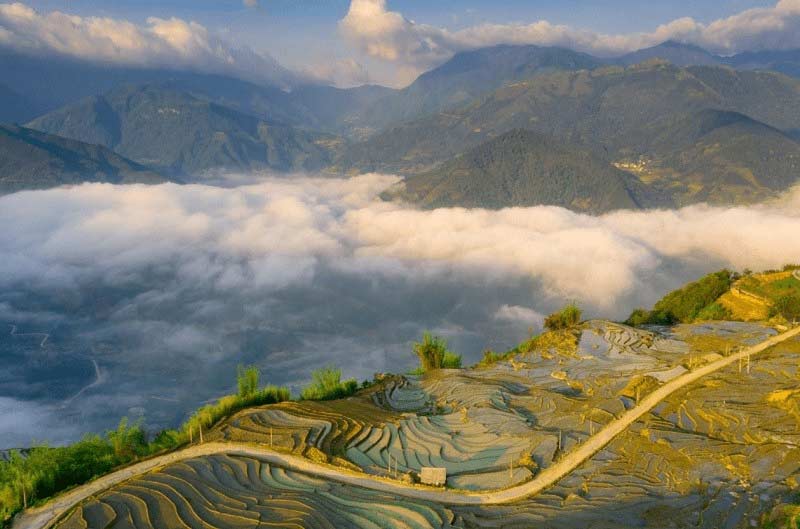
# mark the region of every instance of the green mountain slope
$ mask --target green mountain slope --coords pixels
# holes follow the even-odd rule
[[[0,125],[0,193],[10,193],[21,190],[44,189],[66,184],[77,184],[83,182],[138,183],[160,183],[166,181],[164,177],[142,166],[124,158],[100,146],[87,144],[12,125]]]
[[[335,136],[312,132],[284,125],[271,124],[254,117],[220,105],[196,98],[190,94],[151,86],[126,86],[103,95],[90,97],[36,119],[29,124],[31,128],[90,143],[100,144],[138,162],[181,174],[196,173],[214,169],[241,170],[267,169],[283,171],[318,169],[328,163],[332,152],[341,143]]]
[[[558,72],[507,85],[473,103],[396,126],[360,143],[349,146],[338,160],[335,169],[342,171],[386,171],[409,175],[429,172],[439,164],[472,147],[515,129],[527,129],[578,144],[589,145],[626,170],[632,170],[644,179],[663,179],[666,172],[672,182],[687,178],[686,189],[697,171],[709,170],[713,178],[741,169],[757,176],[747,186],[775,189],[799,176],[794,165],[794,144],[781,130],[796,129],[800,123],[800,81],[775,73],[755,71],[736,71],[727,67],[702,67],[680,68],[668,63],[654,61],[626,68],[605,67],[591,71]],[[709,109],[739,113],[749,117],[750,121],[724,127],[715,135],[699,138],[679,120]],[[673,192],[691,202],[709,195],[678,188],[666,197],[659,193],[643,199],[642,205],[670,205]],[[778,160],[766,153],[781,150],[787,153]],[[649,165],[642,170],[636,167],[642,157]],[[713,182],[706,181],[703,187],[714,190]],[[693,149],[680,157],[679,149]],[[646,173],[654,166],[657,170],[652,176]],[[759,181],[764,177],[778,185]],[[737,190],[735,196],[748,198]]]
[[[800,178],[800,143],[786,134],[742,114],[709,109],[683,116],[677,116],[665,124],[652,142],[652,150],[655,154],[650,158],[640,158],[636,173],[653,188],[659,190],[662,196],[670,195],[672,200],[668,205],[678,206],[702,201],[714,204],[732,204],[757,202],[791,186]]]
[[[511,82],[530,78],[541,74],[563,70],[591,69],[606,63],[606,61],[578,52],[563,48],[551,47],[501,45],[458,53],[444,64],[423,74],[407,87],[378,100],[363,111],[363,120],[375,129],[380,129],[395,123],[415,118],[432,112],[436,112],[465,103]]]
[[[386,193],[384,198],[398,198],[417,203],[429,208],[451,206],[498,208],[513,206],[555,205],[592,213],[599,213],[611,210],[638,208],[632,188],[637,182],[628,174],[615,168],[590,151],[531,131],[513,130],[476,147],[433,171],[410,177],[395,189]]]

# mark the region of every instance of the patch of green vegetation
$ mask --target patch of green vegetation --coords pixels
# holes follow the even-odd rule
[[[770,280],[753,276],[747,277],[742,280],[739,285],[744,290],[764,297],[773,300],[783,296],[800,295],[800,281],[790,275],[790,276],[774,280]]]
[[[495,352],[491,350],[484,351],[482,359],[473,367],[477,368],[483,368],[492,366],[498,362],[510,359],[518,353],[517,348],[515,348],[503,353]]]
[[[358,389],[358,384],[355,379],[341,380],[341,370],[330,367],[326,367],[312,372],[312,384],[301,391],[301,399],[306,400],[330,400],[347,397],[355,393]]]
[[[462,362],[461,355],[448,351],[446,339],[434,336],[428,332],[424,332],[422,341],[414,343],[413,348],[414,352],[420,360],[420,367],[417,374],[421,374],[434,369],[456,369],[461,368]]]
[[[208,430],[221,420],[245,408],[281,402],[291,399],[289,388],[273,386],[266,386],[244,396],[236,395],[230,395],[222,397],[214,404],[207,405],[196,410],[183,426],[178,434],[179,444],[193,439],[195,435],[199,435],[201,429]],[[161,436],[169,435],[171,431],[162,432]],[[175,444],[164,448],[174,448]]]
[[[731,312],[719,303],[715,302],[703,308],[698,314],[696,318],[697,321],[713,321],[726,320],[731,318]]]
[[[715,307],[717,299],[729,290],[735,277],[728,269],[706,275],[702,278],[668,294],[655,304],[654,308],[650,311],[643,309],[635,309],[625,323],[634,326],[646,324],[671,325],[678,323],[690,323],[700,318],[708,319],[715,314],[722,314],[723,306]]]
[[[582,310],[573,302],[567,305],[560,310],[547,316],[544,322],[545,328],[551,331],[556,331],[571,328],[581,322]]]
[[[780,315],[788,321],[794,321],[800,318],[800,295],[795,294],[793,295],[786,295],[779,297],[771,308],[770,316],[776,316]]]
[[[85,483],[114,469],[146,457],[177,448],[200,437],[200,431],[209,429],[220,420],[244,408],[285,401],[291,397],[288,389],[274,386],[258,388],[260,373],[256,367],[240,367],[237,374],[239,394],[222,397],[216,403],[199,408],[178,430],[164,430],[149,439],[140,422],[130,425],[127,418],[123,418],[116,429],[107,432],[104,436],[88,435],[76,443],[62,447],[36,446],[27,451],[25,456],[16,451],[11,453],[10,461],[0,462],[0,528],[6,525],[17,512],[35,503],[40,503],[71,487]]]
[[[260,377],[260,372],[258,368],[254,366],[247,366],[239,365],[237,368],[237,382],[238,396],[244,398],[253,394],[257,391]]]
[[[105,436],[86,436],[81,441],[65,447],[38,446],[31,449],[23,457],[19,452],[13,451],[9,461],[0,463],[0,523],[8,523],[13,515],[25,508],[68,488],[88,481],[138,457],[149,455],[151,450],[140,424],[128,425],[128,420],[123,418],[117,429],[107,432]]]

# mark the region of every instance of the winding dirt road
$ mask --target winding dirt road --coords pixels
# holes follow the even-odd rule
[[[486,505],[508,503],[534,495],[551,486],[585,462],[641,417],[674,392],[710,374],[800,334],[800,326],[770,338],[756,345],[688,372],[670,381],[646,396],[635,406],[611,422],[555,463],[538,474],[533,480],[510,488],[494,491],[470,492],[436,489],[402,483],[351,471],[338,467],[318,464],[304,458],[274,451],[261,446],[229,443],[210,443],[191,447],[141,462],[100,478],[57,497],[42,507],[30,509],[15,519],[12,529],[44,529],[52,526],[62,515],[79,502],[125,480],[166,465],[191,458],[221,453],[254,457],[281,467],[350,485],[405,497],[452,505]]]

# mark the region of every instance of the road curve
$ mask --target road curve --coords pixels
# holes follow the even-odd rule
[[[405,497],[452,505],[485,505],[509,503],[536,494],[553,485],[594,455],[628,427],[674,392],[712,373],[800,334],[800,326],[795,328],[770,338],[756,345],[698,368],[674,379],[647,395],[635,406],[625,412],[556,462],[542,471],[531,481],[509,488],[495,491],[469,492],[435,489],[393,481],[340,468],[316,463],[304,458],[275,451],[262,446],[228,443],[210,443],[198,445],[143,461],[97,479],[57,497],[41,507],[27,510],[14,520],[13,529],[47,529],[73,506],[90,496],[133,477],[169,464],[196,457],[223,453],[235,455],[251,456],[281,467],[350,485]]]

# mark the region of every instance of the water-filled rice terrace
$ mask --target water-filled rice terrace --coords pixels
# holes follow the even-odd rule
[[[60,529],[109,528],[195,529],[211,527],[238,528],[253,528],[262,527],[339,529],[344,527],[381,528],[429,528],[450,527],[456,518],[450,510],[434,504],[418,501],[410,501],[388,495],[332,483],[276,467],[252,458],[216,455],[175,464],[124,483],[85,502],[69,514],[59,525]]]
[[[247,526],[326,527],[321,520],[335,520],[333,527],[682,527],[731,528],[759,526],[800,481],[800,341],[792,339],[753,359],[751,363],[724,369],[671,396],[577,470],[540,495],[505,506],[447,508],[324,482],[247,458],[215,456],[172,466],[121,486],[79,507],[63,524],[67,527],[125,527],[233,526],[219,512]],[[447,487],[470,490],[496,489],[527,481],[662,383],[736,348],[758,342],[776,331],[754,323],[711,323],[645,330],[593,320],[564,343],[541,342],[532,350],[482,368],[437,371],[424,376],[387,376],[380,383],[348,399],[326,402],[292,402],[246,410],[230,418],[209,434],[210,439],[265,444],[312,459],[395,479],[412,480],[423,466],[447,467]],[[151,481],[181,481],[181,487],[151,486]],[[362,511],[377,512],[377,520]]]

